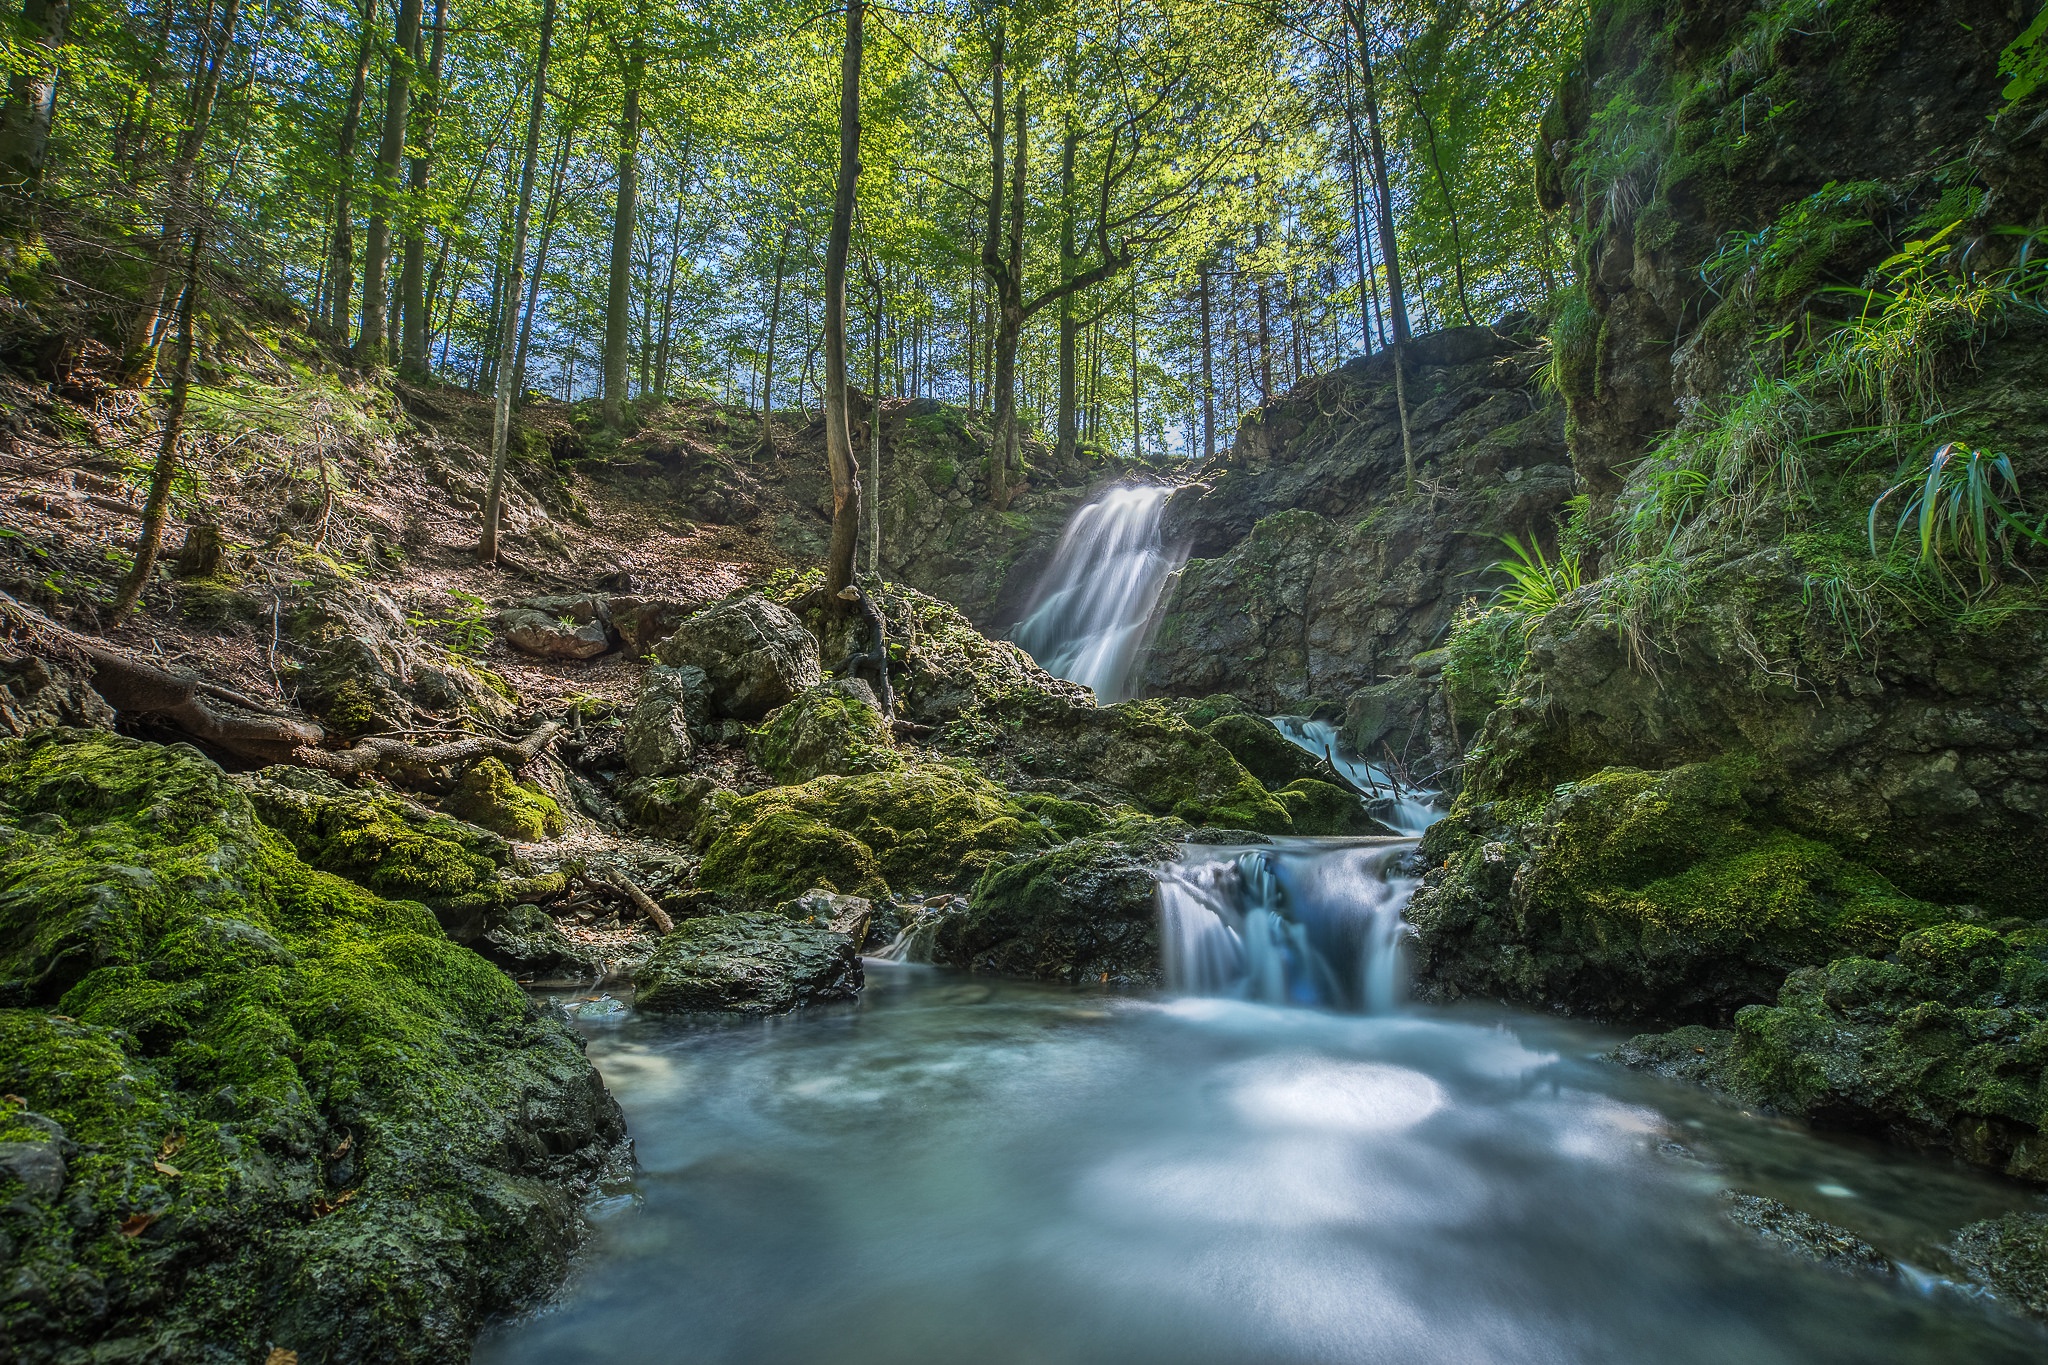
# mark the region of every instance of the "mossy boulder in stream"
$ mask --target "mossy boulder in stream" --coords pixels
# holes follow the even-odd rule
[[[387,900],[304,864],[284,837],[263,826],[244,791],[193,750],[75,732],[0,742],[0,1094],[0,1142],[46,1146],[45,1160],[11,1164],[0,1180],[0,1225],[11,1269],[0,1295],[0,1356],[15,1360],[260,1361],[274,1346],[309,1362],[461,1360],[482,1320],[547,1290],[581,1235],[580,1198],[619,1155],[624,1122],[571,1032],[539,1012],[497,968],[449,941],[417,902]]]
[[[1770,1000],[1788,972],[1852,953],[1881,952],[1907,931],[1945,918],[1941,909],[1901,893],[1888,880],[1826,845],[1778,826],[1754,806],[1741,762],[1695,763],[1660,773],[1613,767],[1561,787],[1546,800],[1484,802],[1467,798],[1424,839],[1423,857],[1437,865],[1410,910],[1426,990],[1441,999],[1471,994],[1571,1009],[1604,1018],[1723,1022],[1742,1005]]]
[[[848,775],[901,768],[903,760],[893,747],[889,725],[880,712],[872,689],[862,680],[838,680],[813,686],[770,715],[768,722],[750,733],[748,752],[763,769],[781,783],[800,784],[820,775]]]
[[[1368,812],[1363,801],[1355,791],[1313,778],[1300,778],[1273,793],[1288,807],[1295,834],[1318,836],[1380,835],[1392,832]]]
[[[805,1004],[853,998],[864,985],[857,945],[850,936],[774,913],[758,912],[703,917],[686,921],[662,940],[636,975],[638,1009],[658,1013],[708,1011],[780,1014]]]
[[[1203,733],[1214,740],[1265,786],[1276,790],[1302,779],[1330,782],[1335,776],[1329,765],[1288,740],[1270,720],[1244,712],[1223,715],[1202,728]]]

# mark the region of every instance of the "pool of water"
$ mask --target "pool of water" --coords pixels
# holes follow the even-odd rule
[[[2029,1204],[2025,1192],[1936,1163],[1816,1135],[1596,1061],[1613,1035],[1532,1015],[1414,1010],[1358,1017],[1221,999],[1123,997],[969,978],[927,968],[873,964],[864,1000],[765,1021],[624,1020],[586,1025],[592,1056],[627,1112],[641,1168],[634,1191],[601,1209],[599,1235],[556,1304],[490,1332],[476,1356],[488,1365],[644,1362],[1014,1365],[1252,1362],[1574,1362],[2015,1362],[2048,1359],[2048,1335],[1943,1282],[1939,1240],[1959,1224]],[[1904,1277],[1850,1276],[1786,1258],[1722,1220],[1716,1194],[1729,1185],[1782,1199],[1857,1231],[1916,1270]]]

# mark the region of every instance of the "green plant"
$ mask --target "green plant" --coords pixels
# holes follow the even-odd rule
[[[431,627],[441,627],[447,631],[446,646],[454,654],[475,657],[487,649],[493,637],[486,622],[491,610],[489,603],[481,597],[455,589],[448,589],[449,596],[458,603],[449,616],[433,617],[421,614],[409,614],[408,623],[414,630],[423,631]]]
[[[2002,92],[2008,103],[2017,103],[2048,81],[2048,5],[2044,5],[2041,12],[2018,38],[2003,51],[1998,71],[2013,78]]]
[[[1998,567],[2011,562],[2018,541],[2048,546],[2048,518],[2029,527],[2017,478],[2008,456],[1976,450],[1956,441],[1937,447],[1924,468],[1893,484],[1870,505],[1867,527],[1871,553],[1878,558],[1906,537],[1921,567],[1962,585],[1960,569],[1975,568],[1978,592],[1986,591],[1995,583]],[[1881,548],[1878,536],[1879,513],[1897,495],[1901,504],[1889,543]]]
[[[1510,581],[1496,591],[1494,600],[1525,617],[1525,630],[1533,630],[1535,622],[1583,585],[1581,563],[1577,553],[1562,550],[1554,560],[1547,556],[1538,542],[1525,544],[1515,535],[1500,538],[1513,556],[1495,562],[1490,569],[1507,575]]]

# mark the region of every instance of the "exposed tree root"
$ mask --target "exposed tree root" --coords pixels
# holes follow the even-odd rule
[[[423,778],[439,767],[465,767],[485,758],[496,758],[516,770],[530,763],[565,731],[561,722],[546,721],[518,743],[487,736],[472,736],[421,747],[388,737],[367,737],[345,750],[326,750],[304,745],[292,752],[291,761],[352,779],[378,769],[406,772]]]

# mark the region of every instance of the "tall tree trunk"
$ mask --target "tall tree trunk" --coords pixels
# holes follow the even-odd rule
[[[188,404],[195,348],[194,323],[199,287],[198,267],[203,248],[204,224],[196,224],[193,229],[186,258],[181,292],[174,309],[179,351],[157,457],[142,517],[142,527],[136,553],[111,614],[114,625],[120,624],[135,607],[153,573],[162,542],[170,497],[178,471],[178,448]]]
[[[676,273],[680,252],[680,235],[687,195],[688,176],[687,167],[688,152],[687,147],[681,160],[685,168],[679,173],[675,210],[668,242],[664,284],[662,290],[661,317],[655,362],[655,381],[658,393],[665,396],[670,392],[670,360]]]
[[[569,130],[566,126],[559,132],[533,268],[529,280],[519,328],[513,380],[514,401],[526,392],[526,375],[533,321],[550,246],[558,224],[570,137]]]
[[[388,288],[392,215],[401,209],[399,171],[405,145],[413,70],[422,17],[422,0],[400,0],[394,43],[390,55],[385,110],[365,247],[363,308],[354,357],[359,367],[380,364],[386,359]]]
[[[626,397],[631,261],[637,205],[639,146],[641,131],[640,89],[645,70],[645,54],[636,38],[627,62],[617,158],[617,184],[610,258],[604,346],[602,357],[602,418],[606,426],[615,429],[622,427]]]
[[[828,600],[858,599],[858,591],[852,588],[862,500],[858,467],[852,444],[847,381],[846,272],[860,165],[860,77],[862,60],[864,0],[847,0],[839,115],[840,144],[838,169],[824,269],[824,417],[834,510],[825,585]]]
[[[1198,271],[1199,291],[1201,348],[1201,418],[1203,455],[1205,460],[1213,459],[1216,452],[1213,362],[1213,341],[1210,272],[1205,264]]]
[[[1439,190],[1445,205],[1453,249],[1454,273],[1461,315],[1467,326],[1475,325],[1468,298],[1461,230],[1457,207],[1440,153],[1434,121],[1428,112],[1420,87],[1411,83],[1410,93],[1417,115],[1424,128]]]
[[[346,342],[351,330],[354,283],[353,185],[354,168],[369,66],[374,44],[375,0],[365,0],[356,63],[336,147],[337,183],[334,214],[335,224],[331,263],[330,324],[338,340]]]
[[[399,291],[403,309],[400,355],[401,370],[418,379],[428,374],[428,317],[425,282],[425,234],[423,209],[433,165],[441,103],[441,79],[445,57],[447,0],[435,0],[430,57],[421,94],[422,127],[419,155],[411,159],[409,170],[410,208],[403,251]]]
[[[187,227],[198,230],[190,194],[193,175],[214,114],[221,80],[232,52],[240,11],[240,0],[226,0],[219,27],[209,43],[202,37],[203,56],[195,81],[187,119],[167,179],[163,224],[138,312],[132,323],[122,370],[129,383],[145,387],[154,377],[162,307],[177,249]]]
[[[163,56],[170,48],[170,37],[176,13],[176,0],[158,0],[152,43],[145,58],[145,73],[141,82],[132,89],[111,141],[110,166],[123,173],[130,187],[136,183],[142,153],[148,144],[148,114],[154,102],[163,69]]]
[[[1075,458],[1078,443],[1076,353],[1078,327],[1073,290],[1063,293],[1059,301],[1057,431],[1055,459],[1059,467],[1068,467]],[[1074,188],[1078,136],[1070,112],[1063,127],[1060,183],[1061,205],[1061,243],[1060,278],[1063,283],[1073,278],[1076,262]],[[1070,91],[1074,63],[1070,60],[1067,65]]]
[[[993,130],[995,187],[991,197],[991,240],[1000,241],[1002,226],[1007,219],[1007,251],[985,249],[984,262],[989,263],[996,308],[994,380],[994,437],[990,457],[990,498],[995,510],[1006,511],[1012,494],[1010,476],[1017,464],[1021,443],[1017,396],[1018,352],[1025,315],[1022,296],[1024,256],[1025,200],[1028,166],[1028,119],[1025,87],[1019,83],[1014,103],[1015,136],[1010,150],[1007,199],[1001,187],[1004,173],[1001,62],[997,61]]]
[[[1140,383],[1140,337],[1138,321],[1137,287],[1134,282],[1129,299],[1131,408],[1133,421],[1132,455],[1134,461],[1142,459],[1143,446],[1142,433],[1142,393]]]
[[[1262,403],[1270,401],[1272,395],[1271,336],[1268,283],[1262,277],[1255,289],[1257,320],[1257,337],[1259,373],[1259,396]]]
[[[0,189],[31,193],[41,186],[60,73],[58,55],[68,40],[71,0],[23,0],[17,35],[16,52],[30,63],[9,79],[4,105],[0,105]]]
[[[489,480],[483,512],[479,554],[480,562],[495,563],[498,552],[498,530],[512,402],[520,304],[522,299],[525,248],[556,9],[556,0],[544,0],[536,65],[532,78],[529,114],[521,159],[507,282],[503,292],[509,317],[499,327]]]
[[[866,573],[870,579],[878,579],[879,567],[880,531],[879,527],[880,473],[883,421],[881,397],[883,349],[882,345],[885,297],[882,276],[878,271],[874,277],[874,324],[871,330],[871,387],[869,397],[869,455],[863,500],[866,528]]]
[[[760,437],[760,450],[763,455],[772,455],[774,450],[772,425],[774,369],[781,300],[788,254],[794,225],[793,221],[785,223],[777,255],[768,321],[768,332],[762,375],[762,421]]]
[[[1369,39],[1360,0],[1346,0],[1357,44],[1373,174],[1377,199],[1380,246],[1387,277],[1389,308],[1393,326],[1393,364],[1398,413],[1402,435],[1405,491],[1412,496],[1416,482],[1416,469],[1405,387],[1405,348],[1410,336],[1402,279]]]

